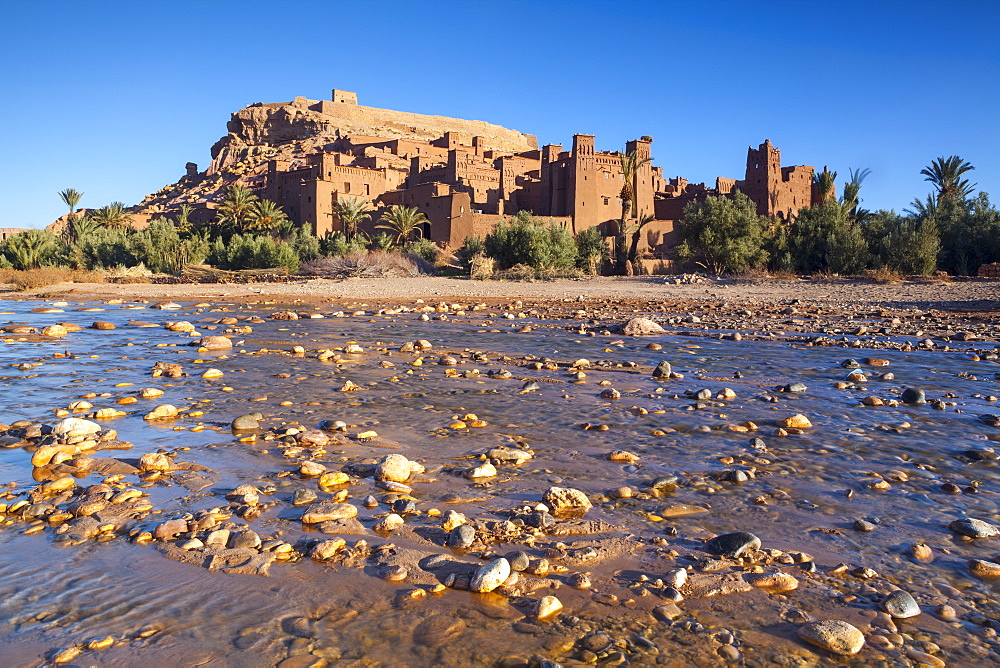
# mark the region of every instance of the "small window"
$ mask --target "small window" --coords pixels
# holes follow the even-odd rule
[[[603,204],[606,206],[610,204],[610,198],[608,197],[603,197]]]
[[[351,185],[349,182],[345,182],[344,187],[344,192],[346,193],[350,193],[351,191]]]

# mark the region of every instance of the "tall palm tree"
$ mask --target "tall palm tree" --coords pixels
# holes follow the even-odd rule
[[[655,216],[639,212],[638,218],[635,224],[630,227],[627,233],[631,233],[631,241],[628,252],[628,261],[632,269],[632,273],[638,275],[640,271],[641,264],[638,259],[638,247],[641,240],[641,234],[644,227],[655,220]]]
[[[418,230],[420,225],[428,221],[427,217],[415,207],[407,207],[400,205],[394,205],[380,218],[385,224],[376,225],[376,229],[384,229],[395,233],[397,237],[396,242],[399,246],[406,241],[414,230]]]
[[[635,199],[635,179],[640,168],[651,161],[651,157],[640,157],[635,150],[620,154],[620,172],[623,179],[623,184],[620,194],[622,213],[617,229],[615,240],[615,259],[616,271],[620,276],[627,273],[628,260],[626,246],[626,226],[630,211],[634,209]]]
[[[859,195],[862,182],[871,174],[871,169],[867,168],[860,168],[856,170],[849,168],[849,172],[850,180],[845,184],[841,198],[841,202],[845,213],[855,219],[863,218],[867,212],[859,209],[861,200]]]
[[[813,182],[816,186],[820,197],[820,201],[824,202],[833,195],[835,183],[838,173],[835,171],[831,172],[824,167],[823,171],[814,175]]]
[[[128,211],[126,206],[121,202],[112,202],[112,203],[93,212],[91,216],[98,226],[102,226],[111,229],[127,230],[132,228],[132,218]]]
[[[950,198],[965,200],[971,195],[977,184],[972,184],[966,179],[961,179],[962,175],[976,168],[972,165],[955,154],[947,158],[939,157],[932,161],[931,165],[921,171],[920,174],[925,175],[925,181],[931,182],[938,190],[938,198]]]
[[[280,206],[269,200],[265,199],[258,199],[252,203],[250,209],[247,220],[247,227],[254,230],[271,232],[279,228],[288,219],[286,214],[282,210]]]
[[[73,219],[78,204],[84,193],[83,193],[72,188],[68,188],[58,193],[58,194],[61,199],[69,208],[69,219]]]
[[[219,222],[230,227],[237,232],[243,231],[251,219],[253,204],[259,200],[254,193],[241,184],[234,184],[227,189],[226,194],[219,208]]]
[[[67,245],[72,247],[77,246],[88,236],[101,227],[100,223],[91,217],[87,216],[83,216],[79,217],[74,215],[70,217],[60,236]]]
[[[370,215],[364,212],[368,203],[366,200],[351,197],[347,197],[334,202],[334,210],[341,222],[344,235],[349,242],[356,235],[359,224],[364,221],[370,219]]]
[[[178,213],[174,222],[178,234],[185,236],[191,234],[193,226],[189,218],[193,210],[191,206],[187,204],[181,204]]]

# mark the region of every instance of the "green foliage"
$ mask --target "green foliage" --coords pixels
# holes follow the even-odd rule
[[[92,270],[119,267],[130,267],[139,265],[139,261],[131,252],[131,241],[134,231],[130,228],[118,228],[98,227],[83,238],[80,243],[75,249],[78,253],[79,260],[83,267]]]
[[[14,269],[27,270],[58,264],[61,246],[56,236],[45,230],[30,229],[9,238],[0,244],[0,253]]]
[[[471,271],[473,258],[481,254],[485,255],[484,241],[475,235],[467,238],[455,254],[458,261],[463,270],[467,273]]]
[[[267,199],[257,199],[251,203],[246,220],[246,229],[262,232],[276,232],[280,230],[286,230],[290,221],[279,205]]]
[[[573,236],[562,226],[552,221],[546,222],[533,218],[530,212],[522,211],[512,218],[498,223],[484,240],[484,248],[486,255],[495,261],[499,270],[507,269],[519,264],[524,264],[535,269],[565,269],[574,266],[577,253]]]
[[[132,229],[132,219],[125,205],[121,202],[112,202],[111,204],[100,208],[93,211],[90,216],[98,225],[109,229],[124,230]]]
[[[375,251],[384,251],[392,248],[395,244],[394,236],[386,232],[380,232],[371,238],[371,249]]]
[[[300,225],[289,239],[282,239],[282,241],[287,241],[291,244],[301,263],[310,262],[319,258],[321,254],[320,240],[311,233],[307,225]]]
[[[157,218],[145,229],[135,233],[130,240],[130,248],[132,255],[148,269],[155,273],[165,273],[178,274],[185,265],[201,263],[208,256],[210,245],[206,238],[196,235],[187,239],[182,239],[176,226],[170,221],[164,218]]]
[[[929,181],[937,188],[938,196],[958,200],[966,200],[972,193],[977,185],[971,183],[966,179],[961,178],[964,174],[975,169],[969,162],[965,161],[956,154],[947,158],[939,157],[932,161],[931,165],[921,171],[920,174],[926,176],[925,181]]]
[[[419,226],[427,221],[426,216],[415,207],[407,207],[400,205],[393,205],[381,218],[382,224],[376,225],[376,229],[385,229],[395,234],[397,243],[401,244],[405,242]]]
[[[68,188],[58,193],[58,194],[63,203],[67,205],[69,209],[69,214],[72,215],[76,209],[78,204],[84,193],[83,193],[72,188]]]
[[[904,275],[926,275],[935,271],[940,245],[939,232],[933,219],[920,219],[914,216],[901,216],[892,211],[878,211],[863,224],[862,229],[872,254],[872,263],[878,267],[884,267]]]
[[[363,253],[367,251],[367,239],[362,235],[358,235],[351,239],[349,239],[342,233],[338,231],[328,231],[319,241],[320,253],[325,256],[346,255],[350,253]]]
[[[609,255],[609,250],[604,237],[597,226],[588,228],[576,235],[575,242],[577,251],[575,265],[579,268],[590,273],[599,273],[600,268]]]
[[[854,222],[841,203],[827,200],[815,207],[800,210],[793,224],[790,239],[790,247],[798,269],[805,272],[828,271],[839,274],[857,274],[868,265],[870,257],[866,240],[859,225]]]
[[[242,235],[234,234],[227,243],[218,238],[213,244],[209,258],[209,263],[226,270],[261,269],[284,267],[293,273],[298,270],[300,263],[298,254],[290,243],[275,240],[269,236]]]
[[[690,204],[685,210],[684,219],[677,224],[683,241],[678,248],[678,255],[683,259],[692,259],[717,274],[729,271],[742,271],[761,267],[768,261],[768,253],[765,247],[769,234],[769,220],[757,214],[756,206],[744,193],[737,193],[733,198],[723,196],[709,197],[703,202]]]
[[[365,212],[369,203],[365,200],[351,197],[347,197],[334,202],[334,210],[341,223],[343,235],[349,240],[353,240],[358,233],[358,227],[361,222],[370,219],[370,215]]]
[[[226,194],[218,209],[219,213],[218,222],[224,235],[239,232],[247,229],[253,218],[254,205],[258,200],[257,196],[245,186],[238,184],[234,184],[227,189]]]
[[[414,255],[421,258],[428,263],[433,264],[437,261],[440,251],[437,245],[427,239],[420,239],[420,240],[408,242],[402,248],[403,253],[409,255]]]
[[[919,217],[924,221],[932,221],[940,231],[941,247],[938,266],[951,274],[968,275],[975,274],[981,264],[1000,261],[1000,214],[990,201],[987,193],[981,192],[976,198],[969,200],[958,200],[953,197],[939,196],[933,209]]]

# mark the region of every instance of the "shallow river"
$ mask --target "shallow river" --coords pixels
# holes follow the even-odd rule
[[[1000,560],[1000,538],[965,540],[947,527],[965,515],[1000,524],[997,463],[981,453],[995,448],[1000,430],[976,418],[1000,412],[1000,363],[959,351],[874,351],[682,336],[625,337],[600,332],[614,323],[588,324],[593,335],[577,331],[581,321],[502,317],[502,309],[420,314],[320,308],[323,319],[271,320],[280,307],[223,305],[167,311],[136,304],[5,302],[0,324],[77,323],[85,328],[55,339],[8,334],[0,349],[0,422],[57,423],[72,402],[86,396],[92,409],[119,408],[128,415],[98,421],[134,447],[97,453],[129,461],[158,450],[207,468],[198,476],[123,477],[110,482],[147,493],[154,512],[88,541],[62,542],[58,524],[9,514],[0,531],[0,665],[43,665],[68,648],[83,648],[71,665],[149,666],[361,665],[384,666],[573,664],[595,659],[604,665],[831,664],[915,665],[914,652],[930,653],[951,665],[999,662],[997,585],[969,574],[968,559]],[[298,471],[304,457],[278,439],[239,440],[228,428],[233,417],[260,411],[266,433],[338,419],[347,424],[346,435],[311,459],[352,475],[346,499],[358,506],[367,535],[344,535],[348,548],[363,538],[370,548],[392,543],[402,556],[439,554],[473,563],[520,549],[555,564],[544,589],[509,597],[431,586],[431,571],[396,582],[382,577],[384,563],[328,564],[309,558],[310,544],[330,537],[303,525],[291,496],[304,487],[327,499],[332,493]],[[229,505],[224,496],[242,483],[262,489],[263,511],[226,520],[293,546],[292,558],[273,561],[268,576],[219,572],[167,558],[157,544],[135,539],[165,520]],[[778,594],[759,589],[711,596],[688,592],[672,622],[651,612],[668,601],[660,577],[679,567],[701,575],[744,566],[699,563],[703,540],[731,531],[751,531],[765,548],[799,556],[766,564],[795,576],[799,589]],[[496,542],[468,553],[445,548],[440,511],[454,510],[480,522],[502,522],[515,509],[538,503],[552,485],[581,489],[595,503],[585,518],[606,523],[606,531],[586,535],[540,536],[530,544]],[[412,485],[416,509],[393,534],[370,530],[394,497],[350,466],[371,464],[393,451],[427,467]],[[853,658],[840,658],[799,641],[795,630],[808,619],[843,619],[863,630],[870,642]],[[46,471],[32,468],[30,449],[12,435],[0,451],[0,483],[9,483],[8,508],[43,480]],[[224,333],[223,317],[258,318],[226,353],[198,352],[189,334],[164,330],[165,321],[190,321],[205,335]],[[489,449],[506,444],[529,449],[534,458],[519,466],[499,465],[497,477],[470,480],[462,475]],[[881,596],[898,587],[912,593],[922,614],[879,629],[873,623]],[[908,386],[948,405],[864,406],[865,396],[895,401]],[[847,377],[845,358],[887,359],[888,367],[860,366],[869,380],[836,389]],[[565,607],[558,619],[535,621],[532,605],[543,595],[556,595]],[[775,435],[778,420],[803,413],[813,424],[801,434]],[[189,375],[174,379],[149,377],[154,362],[179,363]],[[142,417],[160,403],[180,408],[177,419],[149,421]],[[352,341],[364,351],[319,362],[316,351],[343,349]],[[664,359],[684,378],[655,381],[651,370]],[[144,386],[161,388],[163,396],[120,405]],[[910,555],[914,543],[927,543],[935,558],[926,564]],[[402,344],[424,338],[434,347],[422,352],[398,352]],[[590,589],[570,587],[571,575],[588,573]],[[651,481],[671,475],[678,479],[651,494]],[[801,394],[775,391],[793,381],[808,386]],[[633,462],[608,460],[617,449],[634,454]],[[111,636],[111,647],[87,649],[87,643]],[[224,372],[219,379],[200,378],[209,366]],[[111,322],[116,329],[88,329],[94,320]],[[689,393],[710,389],[714,398],[699,401]],[[102,475],[77,480],[82,487],[102,482]],[[569,366],[588,359],[580,379]],[[616,400],[599,396],[610,387],[622,393]],[[445,353],[456,357],[456,365],[438,364]],[[606,632],[611,648],[590,639]],[[727,387],[736,397],[715,399]],[[348,380],[361,389],[340,391]],[[62,312],[36,313],[42,305]]]

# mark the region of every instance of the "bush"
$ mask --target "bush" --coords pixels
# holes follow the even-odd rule
[[[484,240],[484,248],[486,255],[494,259],[499,269],[509,269],[521,263],[535,269],[568,269],[574,265],[577,255],[577,248],[572,235],[562,226],[552,221],[546,223],[532,217],[530,212],[522,211],[512,218],[498,223]]]
[[[463,270],[468,273],[472,272],[474,258],[477,256],[485,256],[483,240],[478,237],[473,236],[467,238],[456,253],[456,258]]]
[[[743,193],[736,193],[735,197],[717,196],[709,197],[703,202],[694,202],[686,207],[683,220],[679,221],[678,226],[682,240],[676,252],[682,260],[693,260],[713,273],[719,274],[729,271],[742,271],[763,266],[769,260],[765,245],[770,236],[769,231],[770,222],[766,217],[758,215],[755,204]]]
[[[386,232],[380,232],[371,238],[370,246],[373,251],[385,251],[391,248],[395,245],[393,236]]]
[[[800,210],[792,228],[789,244],[799,269],[806,272],[830,272],[838,274],[857,274],[869,265],[870,257],[867,243],[860,226],[850,219],[840,203],[831,200],[814,207]]]
[[[609,251],[603,235],[598,227],[591,227],[577,234],[575,238],[577,253],[576,266],[590,274],[596,274],[600,272],[600,268],[609,255]]]
[[[415,241],[410,241],[403,245],[402,250],[404,254],[417,256],[426,262],[432,265],[437,261],[440,254],[440,250],[437,245],[427,239],[420,239]]]
[[[300,266],[299,256],[290,243],[277,241],[269,236],[240,235],[236,233],[227,244],[220,239],[214,243],[209,259],[209,263],[226,270],[261,269],[283,267],[294,273]]]
[[[361,234],[357,234],[350,240],[339,231],[328,231],[319,241],[320,253],[325,256],[344,255],[350,253],[363,253],[367,251],[368,239]]]
[[[323,257],[304,265],[299,273],[304,276],[330,278],[364,277],[369,278],[415,276],[432,272],[432,267],[417,256],[407,256],[398,252],[380,251],[356,252],[340,255]]]
[[[310,262],[317,259],[321,256],[321,249],[320,240],[311,233],[306,226],[300,226],[290,242],[301,263]]]
[[[5,240],[0,246],[0,253],[14,269],[25,270],[59,264],[62,247],[56,236],[45,230],[27,230]]]
[[[91,270],[122,266],[129,267],[138,265],[141,261],[136,258],[130,250],[132,236],[135,231],[100,227],[83,237],[79,244],[79,253],[83,266]]]
[[[130,241],[131,254],[152,273],[178,274],[187,264],[199,264],[204,261],[210,251],[210,244],[204,237],[197,235],[187,239],[182,239],[173,223],[165,218],[159,218],[152,221],[147,228],[134,234]]]

